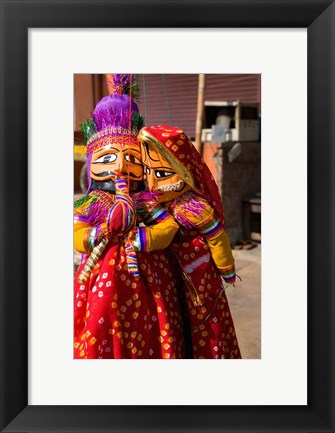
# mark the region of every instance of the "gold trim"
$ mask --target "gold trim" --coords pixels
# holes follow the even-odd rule
[[[142,129],[139,133],[138,139],[141,143],[146,142],[150,145],[155,149],[160,152],[165,159],[183,180],[187,184],[196,192],[202,194],[202,193],[198,188],[195,183],[192,173],[186,169],[186,167],[179,161],[177,157],[172,153],[155,137],[147,131]]]

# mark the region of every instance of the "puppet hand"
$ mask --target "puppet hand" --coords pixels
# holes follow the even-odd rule
[[[115,180],[114,182],[116,190],[116,195],[128,195],[128,187],[127,180],[123,177],[119,175],[118,175]]]
[[[136,216],[134,206],[130,198],[124,197],[119,197],[108,213],[106,222],[110,235],[115,236],[119,236],[123,235],[133,228],[135,224],[136,220]]]

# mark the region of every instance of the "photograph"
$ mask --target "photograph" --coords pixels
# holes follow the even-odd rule
[[[261,74],[121,74],[74,74],[74,359],[261,359]]]

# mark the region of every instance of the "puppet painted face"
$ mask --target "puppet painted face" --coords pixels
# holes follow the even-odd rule
[[[174,170],[171,166],[162,156],[162,155],[147,143],[142,143],[142,157],[144,168],[149,190],[159,192],[160,194],[159,198],[161,202],[167,202],[176,198],[191,188]]]
[[[143,169],[141,161],[141,154],[139,146],[124,145],[124,146],[118,143],[112,143],[93,151],[90,170],[90,176],[93,180],[100,181],[105,181],[114,180],[117,174],[121,173],[131,181],[141,181],[143,178]]]

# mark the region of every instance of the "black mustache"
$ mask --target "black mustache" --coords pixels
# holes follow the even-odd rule
[[[93,179],[92,180],[90,191],[95,190],[100,190],[108,192],[115,195],[116,191],[115,185],[112,180],[104,181],[100,181]],[[130,191],[133,192],[143,191],[147,189],[147,187],[144,181],[140,180],[141,181],[130,181]]]
[[[116,190],[114,182],[112,180],[104,181],[98,181],[94,179],[92,179],[92,183],[91,186],[90,191],[95,190],[99,190],[106,191],[112,194],[115,194]]]
[[[98,177],[102,177],[114,175],[114,176],[118,176],[115,172],[111,171],[106,171],[99,173],[94,173],[92,170],[92,174]],[[129,176],[131,176],[137,179],[140,179],[142,176],[143,175],[137,176],[132,172],[129,172]],[[128,176],[128,173],[127,174]]]

